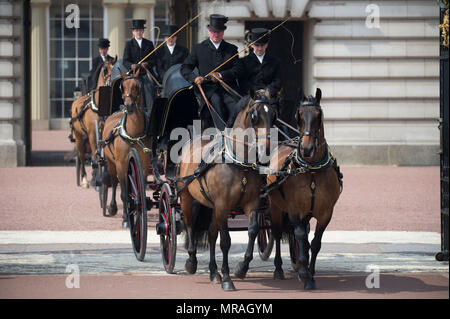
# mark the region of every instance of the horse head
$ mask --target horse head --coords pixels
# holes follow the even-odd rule
[[[104,85],[109,86],[111,86],[111,77],[114,64],[117,62],[117,54],[113,60],[106,58],[102,66],[101,72],[100,73],[103,80]]]
[[[318,87],[314,98],[311,94],[308,98],[303,97],[301,104],[297,108],[295,115],[300,134],[298,151],[301,157],[305,159],[313,159],[319,145],[319,140],[324,139],[323,130],[323,112],[320,103],[322,93]]]
[[[141,84],[138,78],[141,69],[137,69],[137,71],[132,75],[128,76],[120,70],[122,81],[120,87],[122,94],[122,98],[127,111],[129,114],[133,113],[136,108],[141,104]]]

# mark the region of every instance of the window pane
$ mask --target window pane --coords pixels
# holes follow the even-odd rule
[[[61,20],[50,20],[50,37],[53,38],[61,38],[62,34],[61,24]]]
[[[62,41],[58,40],[51,40],[50,43],[50,57],[53,58],[61,58],[62,46]]]
[[[89,45],[89,41],[79,41],[78,44],[78,57],[81,58],[88,58],[90,57],[89,53],[90,53]]]
[[[95,18],[102,18],[103,20],[103,14],[104,16],[103,10],[103,6],[101,2],[99,1],[97,2],[91,2],[92,6],[92,17]]]
[[[103,38],[103,21],[101,21],[95,20],[97,21],[92,21],[92,38]]]
[[[61,78],[62,76],[62,74],[61,61],[50,61],[50,77],[53,78]]]
[[[62,98],[62,82],[59,80],[51,80],[50,83],[50,98]]]
[[[53,118],[62,118],[62,101],[58,101],[52,100],[50,104],[50,117]]]
[[[73,99],[73,93],[76,85],[75,81],[64,81],[64,97],[67,98]]]
[[[89,1],[79,1],[78,4],[80,11],[80,17],[83,18],[89,18],[89,5],[90,7]]]
[[[62,4],[58,1],[52,1],[52,2],[50,5],[50,13],[49,11],[50,18],[60,18],[62,15],[62,10],[61,6]]]
[[[80,20],[80,27],[78,30],[78,38],[89,38],[89,20]]]
[[[72,78],[76,77],[75,70],[75,61],[70,61],[64,60],[62,66],[63,64],[64,74],[64,78]]]
[[[67,38],[75,38],[75,32],[76,28],[74,27],[68,28],[64,22],[64,36]]]
[[[78,62],[78,77],[80,77],[84,74],[82,73],[89,73],[89,61],[82,61]]]
[[[75,41],[70,41],[65,40],[64,43],[64,57],[67,57],[72,58],[76,56],[75,45]]]
[[[73,101],[73,100],[68,101],[67,99],[65,102],[64,100],[64,116],[62,117],[66,118],[71,117],[71,108]]]

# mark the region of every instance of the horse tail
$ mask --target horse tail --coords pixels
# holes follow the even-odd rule
[[[194,200],[192,206],[192,219],[193,217],[192,231],[194,243],[195,243],[197,248],[201,250],[209,247],[209,237],[208,235],[212,220],[213,210],[203,205],[199,201]],[[186,235],[185,245],[185,249],[188,249],[189,241]]]

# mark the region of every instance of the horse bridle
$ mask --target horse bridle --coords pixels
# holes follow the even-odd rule
[[[257,105],[262,104],[267,107],[273,110],[273,107],[271,106],[269,101],[265,95],[261,95],[260,93],[256,93],[260,96],[256,99],[250,103],[249,108],[246,113],[246,119],[249,113],[251,117],[250,121],[252,129],[253,128],[258,119],[259,113],[258,115]],[[257,138],[270,138],[270,133],[266,135],[257,136]],[[275,110],[273,114],[276,114]]]
[[[323,112],[321,107],[312,96],[309,96],[308,100],[309,101],[301,103],[298,107],[295,116],[298,123],[298,112],[300,108],[308,106],[313,106],[319,109],[320,113],[320,120],[317,131],[314,133],[310,131],[305,131],[300,134],[299,139],[299,144],[300,142],[304,136],[310,136],[314,138],[315,140],[316,147],[318,147],[317,143],[318,143],[319,138],[318,136],[320,132],[322,126],[323,118]],[[300,130],[300,126],[299,124],[299,128]]]
[[[132,98],[134,103],[136,103],[137,99],[140,97],[141,91],[141,84],[139,80],[132,75],[123,79],[120,85],[120,90],[122,93],[122,97],[123,101],[126,97],[130,97]],[[124,82],[129,79],[136,79],[137,83],[137,87],[138,93],[135,98],[131,93],[124,94],[123,91],[123,82]]]

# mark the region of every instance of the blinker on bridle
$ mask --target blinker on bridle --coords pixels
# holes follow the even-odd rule
[[[315,133],[308,131],[304,131],[304,132],[300,134],[300,140],[305,136],[310,136],[314,138],[315,138],[315,143],[317,148],[318,138],[318,131],[319,133],[322,125],[323,117],[323,113],[321,107],[312,96],[308,96],[308,101],[302,103],[298,106],[296,114],[295,115],[297,119],[298,115],[298,110],[303,107],[309,106],[313,106],[318,108],[320,110],[321,114],[320,123],[316,133]]]

